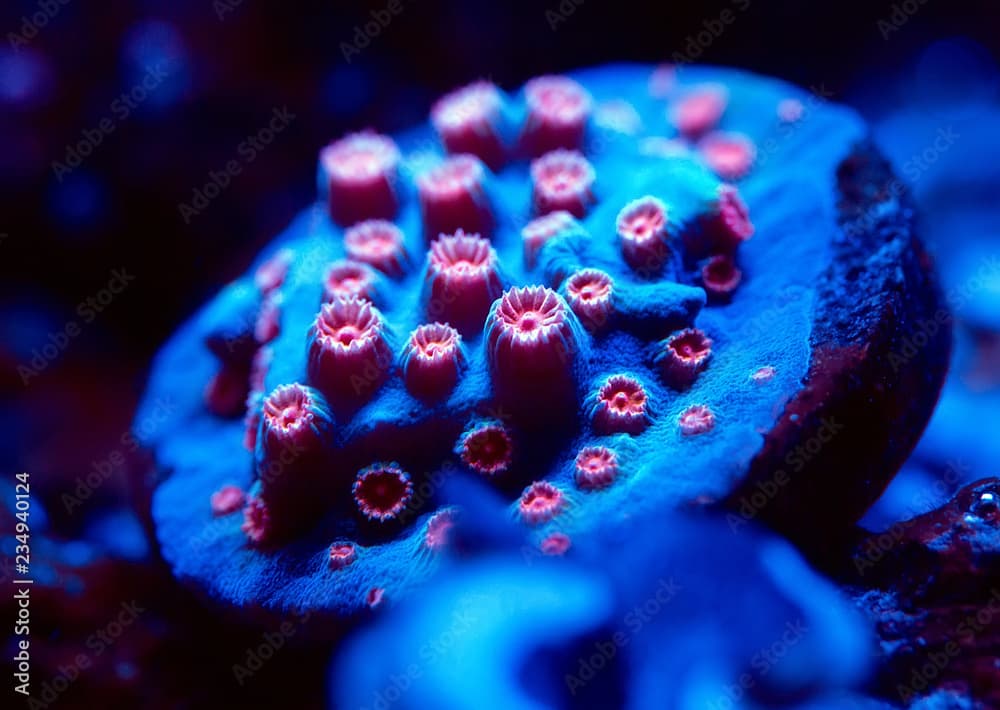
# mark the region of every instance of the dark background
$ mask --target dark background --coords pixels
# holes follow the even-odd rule
[[[425,118],[433,96],[477,77],[488,77],[511,90],[533,75],[616,60],[660,62],[679,52],[692,54],[690,41],[729,9],[736,19],[702,49],[698,61],[736,65],[831,91],[839,101],[868,95],[891,105],[893,95],[882,91],[882,78],[902,74],[932,40],[963,35],[995,62],[1000,36],[994,2],[950,1],[799,3],[750,0],[681,3],[593,0],[489,3],[460,0],[378,0],[362,3],[293,3],[256,0],[191,0],[89,3],[79,0],[6,0],[0,20],[0,151],[0,350],[4,471],[30,469],[37,476],[66,476],[101,460],[126,431],[151,358],[173,329],[226,281],[241,273],[261,246],[314,197],[315,156],[320,145],[348,130],[374,125],[389,132]],[[287,107],[297,118],[187,224],[178,207],[237,155],[239,143],[264,127],[277,107]],[[134,281],[28,380],[17,371],[70,322],[78,321],[77,306],[106,286],[115,268],[134,275]],[[138,84],[150,66],[166,66],[167,76],[123,119],[115,98]],[[115,126],[76,168],[64,174],[54,165],[109,116]],[[394,4],[402,9],[365,47],[345,58],[344,43],[354,42],[357,28]],[[895,13],[906,20],[898,29],[881,25]]]

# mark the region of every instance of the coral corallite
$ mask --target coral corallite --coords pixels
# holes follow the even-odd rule
[[[519,512],[523,522],[533,526],[542,524],[555,518],[566,506],[566,500],[562,491],[554,485],[545,481],[536,481],[526,488],[522,494],[519,503]]]
[[[443,234],[449,234],[461,229],[482,234],[490,234],[493,222],[492,209],[485,189],[486,169],[480,160],[472,155],[457,155],[446,158],[441,164],[430,169],[416,179],[425,232],[428,242]]]
[[[639,434],[651,423],[646,390],[640,382],[632,377],[624,375],[615,375],[608,378],[598,390],[590,406],[594,430],[602,434],[620,433]]]
[[[450,154],[473,154],[493,170],[497,170],[505,163],[506,152],[501,131],[501,119],[502,99],[497,86],[485,81],[479,81],[456,90],[444,96],[435,103],[431,110],[431,121],[441,141]]]
[[[489,477],[504,473],[511,466],[513,445],[510,435],[501,422],[492,420],[473,422],[459,438],[457,450],[463,463],[478,474]]]
[[[461,229],[453,234],[445,235],[430,245],[425,276],[425,308],[429,318],[446,322],[464,334],[480,331],[490,306],[502,291],[502,282],[498,270],[498,257],[489,241],[476,234],[465,234]]]
[[[616,222],[616,228],[621,244],[622,253],[625,260],[633,269],[641,274],[657,273],[670,253],[668,241],[668,213],[666,205],[660,200],[652,196],[646,196],[628,204],[619,212]]]
[[[355,296],[336,297],[321,308],[309,333],[308,375],[311,383],[331,397],[361,399],[371,394],[385,379],[392,356],[386,338],[386,328],[381,313],[367,301]]]
[[[397,173],[400,156],[398,149],[391,138],[373,133],[357,133],[345,137],[321,150],[320,161],[327,182],[329,210],[332,218],[339,224],[345,226],[370,218],[392,219],[398,210]]]
[[[541,215],[556,211],[565,211],[578,218],[582,218],[594,202],[593,186],[596,175],[593,167],[582,154],[575,151],[555,150],[532,162],[531,167],[531,174],[534,186],[533,201],[536,212]]]
[[[564,291],[568,304],[586,328],[592,331],[599,330],[608,324],[613,308],[613,280],[606,272],[596,269],[583,269],[572,274],[564,284]]]
[[[406,269],[408,262],[403,233],[394,223],[384,220],[372,219],[356,224],[344,232],[344,245],[349,256],[356,261],[365,263],[391,276],[400,276]]]
[[[413,494],[413,487],[409,474],[404,471],[396,463],[377,463],[365,468],[358,473],[352,488],[353,495],[358,508],[362,515],[369,520],[385,523],[399,516],[406,507]]]
[[[461,335],[450,325],[436,322],[419,326],[411,334],[406,345],[402,360],[403,377],[407,388],[413,395],[422,399],[438,399],[448,395],[454,387],[462,371],[466,365],[466,357],[462,346]]]
[[[614,482],[618,473],[618,457],[614,450],[601,446],[591,446],[581,450],[575,460],[575,479],[578,487],[584,490],[596,490],[605,488]]]
[[[712,341],[699,329],[689,328],[675,333],[664,341],[658,358],[664,380],[672,387],[679,390],[687,389],[708,365],[712,352]]]

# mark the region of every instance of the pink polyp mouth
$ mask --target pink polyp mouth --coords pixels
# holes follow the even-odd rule
[[[594,196],[592,190],[596,175],[593,167],[580,152],[556,148],[531,163],[531,171],[533,186],[533,202],[535,211],[540,215],[559,210],[565,211],[581,219],[594,201]]]
[[[480,126],[492,124],[501,106],[501,96],[496,86],[488,82],[480,81],[458,89],[442,97],[431,109],[431,120],[438,132],[444,134]]]
[[[362,183],[380,179],[396,169],[400,158],[399,152],[394,142],[388,137],[372,133],[357,133],[349,135],[330,145],[323,153],[324,163],[328,172],[334,179],[350,183]]]
[[[418,177],[418,189],[423,200],[447,201],[480,192],[485,174],[483,166],[479,159],[471,155],[458,155],[448,157],[438,166]]]
[[[356,297],[371,300],[374,294],[375,286],[375,275],[369,266],[361,262],[350,260],[341,260],[333,263],[328,270],[324,280],[324,299],[328,302],[337,297]]]
[[[603,488],[613,483],[617,476],[618,468],[617,454],[611,449],[601,446],[585,447],[580,451],[575,461],[577,486],[585,490],[595,490]]]
[[[451,360],[458,356],[461,337],[455,329],[445,324],[436,323],[419,326],[411,335],[409,348],[412,356],[418,359],[430,361],[439,360]]]
[[[512,440],[502,425],[495,423],[488,423],[475,428],[464,435],[461,442],[461,456],[464,463],[478,473],[489,476],[496,475],[505,471],[509,468],[512,458]]]
[[[476,235],[466,235],[460,229],[455,235],[445,235],[430,245],[430,265],[450,280],[472,280],[482,278],[496,267],[497,257],[489,241]]]
[[[617,221],[617,232],[623,240],[629,240],[641,245],[664,237],[667,220],[666,207],[661,201],[651,196],[647,196],[631,203],[619,214]]]
[[[714,428],[715,420],[714,414],[709,407],[702,405],[693,405],[680,414],[678,423],[683,435],[688,436],[706,433],[710,431]]]
[[[529,287],[521,289],[512,289],[504,294],[498,312],[499,323],[515,340],[525,342],[535,342],[558,334],[560,337],[565,326],[565,307],[554,291],[540,287]]]
[[[545,481],[538,481],[531,484],[523,493],[519,502],[519,509],[522,519],[530,525],[537,525],[551,520],[562,511],[565,505],[565,497],[559,489]]]
[[[686,329],[669,339],[668,344],[669,349],[681,360],[693,364],[701,364],[711,353],[711,340],[701,331],[697,329]]]
[[[313,418],[312,412],[313,402],[308,393],[300,385],[287,385],[278,387],[264,400],[263,411],[266,425],[270,430],[280,433],[290,433],[309,426]]]
[[[584,88],[576,82],[566,77],[554,76],[544,76],[529,81],[525,86],[525,95],[529,110],[536,120],[563,126],[581,124],[586,120],[590,113],[592,105],[592,100]]]
[[[353,563],[356,558],[356,549],[355,544],[348,542],[342,543],[334,543],[329,550],[329,563],[331,568],[337,570],[343,569]]]
[[[394,519],[404,510],[412,495],[413,489],[409,475],[395,464],[375,464],[359,472],[353,487],[353,494],[359,509],[368,519],[383,522]]]
[[[335,351],[355,351],[381,338],[382,326],[380,314],[367,302],[354,297],[335,299],[322,307],[316,321],[316,329],[325,347]]]

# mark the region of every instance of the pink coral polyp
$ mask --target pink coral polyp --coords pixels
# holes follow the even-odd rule
[[[495,251],[488,241],[477,234],[466,234],[461,229],[454,234],[443,236],[431,245],[428,257],[425,279],[425,307],[428,318],[445,321],[466,335],[480,331],[491,304],[502,293],[502,284],[498,269],[498,259]]]
[[[403,511],[413,495],[413,486],[409,475],[394,463],[376,463],[360,471],[355,480],[352,491],[357,506],[362,515],[369,520],[383,523],[396,519]]]
[[[593,167],[580,152],[559,149],[546,154],[531,163],[531,174],[534,186],[533,201],[536,212],[541,215],[558,210],[565,211],[578,218],[582,218],[595,200],[593,190],[596,174]]]
[[[552,520],[565,508],[566,504],[565,496],[559,488],[545,481],[536,481],[526,488],[522,494],[518,506],[519,512],[522,520],[529,525],[539,525]]]
[[[308,367],[309,380],[329,396],[362,399],[370,395],[385,379],[392,357],[386,338],[386,328],[381,313],[366,300],[353,296],[334,298],[331,302],[322,306],[310,331]]]
[[[324,148],[320,154],[320,162],[328,184],[329,215],[339,224],[345,226],[370,218],[392,219],[398,208],[398,197],[396,191],[397,174],[400,154],[392,138],[371,132],[362,132],[348,135]]]

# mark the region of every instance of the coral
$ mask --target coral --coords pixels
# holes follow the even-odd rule
[[[905,330],[941,307],[913,230],[906,194],[877,210],[886,234],[860,226],[891,176],[863,140],[865,124],[851,111],[826,103],[814,106],[781,148],[722,179],[705,164],[705,146],[739,133],[760,147],[780,128],[779,103],[808,96],[791,86],[725,70],[692,67],[654,80],[658,98],[648,94],[653,67],[618,66],[535,80],[516,96],[484,82],[461,89],[433,106],[431,122],[390,138],[369,132],[351,135],[321,150],[317,177],[319,196],[239,278],[180,329],[158,355],[138,419],[168,393],[178,404],[171,423],[143,437],[165,474],[155,490],[153,512],[165,559],[180,578],[251,615],[304,606],[330,621],[370,615],[368,595],[375,588],[395,605],[450,557],[428,553],[445,529],[453,479],[471,478],[507,502],[509,523],[531,537],[531,551],[557,532],[572,540],[571,558],[581,535],[638,506],[663,512],[688,504],[741,507],[799,445],[828,431],[847,407],[885,423],[848,428],[753,514],[806,540],[822,528],[804,523],[822,515],[831,526],[853,523],[884,486],[924,421],[941,375],[947,327],[896,373],[885,355],[900,346]],[[236,515],[215,515],[205,501],[227,484],[246,491],[245,532]],[[713,413],[711,433],[685,436],[678,418],[696,404]],[[355,545],[355,559],[329,584],[333,543]],[[885,455],[878,472],[859,461],[860,450]],[[288,408],[275,399],[284,388],[302,398]],[[708,416],[690,417],[703,430]],[[527,515],[519,513],[527,485]]]
[[[559,149],[545,154],[531,163],[531,175],[534,187],[533,194],[533,202],[536,212],[541,215],[556,211],[565,211],[578,218],[582,218],[594,201],[593,186],[596,176],[594,168],[580,152]]]

